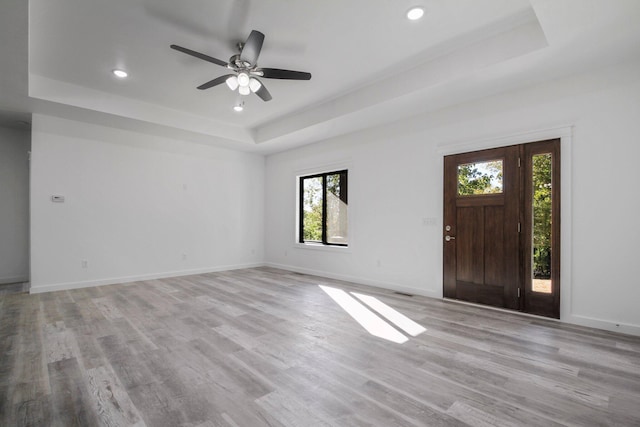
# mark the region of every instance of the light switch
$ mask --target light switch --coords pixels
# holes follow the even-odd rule
[[[61,195],[52,195],[51,197],[51,201],[57,203],[64,203],[65,199],[65,197]]]
[[[436,218],[432,217],[423,217],[422,220],[423,225],[426,226],[435,226],[436,224]]]

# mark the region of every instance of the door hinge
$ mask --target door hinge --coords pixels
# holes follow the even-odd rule
[[[521,224],[522,223],[518,222],[518,233],[522,232],[521,231]]]
[[[518,166],[520,169],[521,165],[521,159],[519,156],[518,161]]]
[[[517,298],[520,298],[521,294],[521,291],[519,287],[517,290]]]

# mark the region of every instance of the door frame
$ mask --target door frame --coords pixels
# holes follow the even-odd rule
[[[573,126],[568,124],[563,126],[551,127],[527,132],[515,133],[480,139],[465,138],[441,143],[436,146],[436,151],[440,156],[439,168],[440,192],[444,187],[444,157],[449,155],[519,144],[552,139],[560,139],[562,179],[561,184],[561,221],[564,225],[561,230],[560,237],[562,243],[560,251],[561,255],[561,264],[560,273],[562,285],[560,292],[560,321],[599,327],[594,320],[573,314],[571,305],[572,297],[572,231],[571,227],[572,207],[572,162]],[[444,298],[443,292],[444,286],[443,278],[444,274],[444,269],[440,275],[439,295]],[[440,250],[441,261],[440,265],[444,268],[444,252]],[[443,192],[438,202],[443,204]],[[503,310],[487,306],[482,306],[490,309]],[[443,212],[444,205],[440,205],[440,212]],[[512,313],[522,313],[517,311],[507,310]],[[465,304],[473,304],[464,302],[459,302]]]

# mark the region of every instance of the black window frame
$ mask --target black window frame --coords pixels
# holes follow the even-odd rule
[[[299,176],[299,188],[298,215],[299,221],[298,228],[298,243],[303,244],[312,244],[343,247],[348,247],[349,243],[331,243],[327,241],[327,199],[326,195],[327,189],[327,176],[334,175],[340,175],[340,199],[348,205],[348,169],[320,173],[309,175]],[[304,236],[304,179],[322,178],[322,241],[305,241]]]

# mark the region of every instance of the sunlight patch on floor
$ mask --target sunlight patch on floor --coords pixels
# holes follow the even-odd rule
[[[397,343],[404,343],[409,339],[401,333],[375,314],[354,298],[344,291],[340,289],[321,285],[318,286],[326,293],[341,307],[350,315],[366,330],[372,335]]]
[[[397,343],[401,344],[408,341],[408,338],[389,323],[391,322],[403,330],[410,335],[415,336],[427,330],[426,329],[392,308],[377,299],[378,298],[351,292],[360,300],[390,321],[389,322],[380,317],[359,301],[344,290],[328,286],[320,285],[318,286],[329,296],[355,320],[366,330],[372,335]]]
[[[351,292],[352,296],[353,295],[391,322],[408,334],[414,337],[426,331],[426,329],[396,310],[374,297],[362,294]]]

